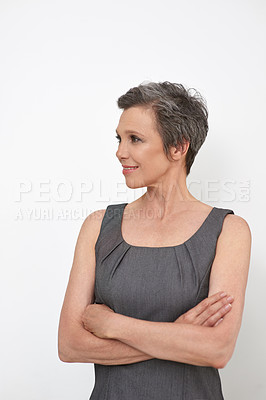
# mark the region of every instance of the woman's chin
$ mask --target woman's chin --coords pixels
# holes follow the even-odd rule
[[[145,183],[144,183],[137,181],[130,180],[126,180],[125,182],[128,188],[135,189],[143,187],[146,187]]]

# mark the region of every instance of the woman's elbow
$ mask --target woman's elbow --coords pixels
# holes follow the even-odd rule
[[[69,348],[66,344],[62,343],[62,341],[58,340],[58,356],[60,360],[60,361],[65,362],[73,362],[72,355],[71,357],[71,352]]]
[[[221,339],[217,341],[218,346],[216,346],[215,356],[214,357],[213,367],[219,369],[225,368],[232,356],[234,350],[234,346],[231,342]]]
[[[60,329],[58,336],[58,356],[61,361],[69,363],[73,363],[86,362],[90,363],[92,358],[98,351],[102,349],[102,339],[98,338],[91,333],[87,331],[78,324],[70,329]]]
[[[214,368],[219,369],[225,368],[225,367],[228,363],[230,360],[232,358],[227,355],[222,358],[215,360],[215,362],[213,366]]]
[[[224,358],[217,359],[219,358],[215,359],[213,364],[212,366],[217,369],[221,369],[225,367],[227,363],[227,360]]]
[[[65,354],[61,353],[58,353],[58,354],[60,361],[67,363],[73,363],[78,362],[73,358],[69,357]]]
[[[71,362],[75,362],[74,351],[73,341],[73,337],[70,337],[70,333],[65,331],[59,330],[58,335],[58,356],[60,360],[60,361],[69,363]]]
[[[69,362],[69,361],[65,352],[63,352],[60,350],[58,350],[58,359],[59,357],[60,361],[65,362]]]

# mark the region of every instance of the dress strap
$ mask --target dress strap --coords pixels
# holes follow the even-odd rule
[[[209,226],[205,228],[211,229],[212,233],[215,234],[217,240],[219,236],[220,235],[225,217],[229,214],[234,214],[234,211],[230,209],[222,208],[218,207],[214,207],[214,211],[216,211],[209,217],[211,217],[209,221]]]
[[[224,220],[227,214],[234,214],[234,210],[218,207],[214,207],[204,222],[195,234],[185,243],[187,248],[193,251],[193,248],[197,248],[199,260],[202,266],[204,263],[202,258],[207,257],[211,257],[209,260],[213,259],[215,255],[216,249],[217,241],[221,232]]]
[[[96,258],[103,255],[108,253],[115,247],[123,241],[120,234],[120,224],[124,208],[127,203],[122,203],[120,204],[114,204],[108,205],[105,211],[104,217],[103,217],[99,234],[97,240],[95,244],[95,248]]]
[[[195,273],[198,277],[200,284],[199,290],[197,294],[195,303],[190,305],[193,307],[205,298],[208,292],[210,275],[212,266],[216,253],[217,242],[223,227],[225,217],[229,214],[234,214],[234,210],[215,207],[209,217],[206,224],[205,223],[200,232],[193,237],[193,240],[189,241],[186,245],[187,252],[193,260],[193,264],[195,269]]]

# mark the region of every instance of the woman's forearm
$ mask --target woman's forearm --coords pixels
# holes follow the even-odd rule
[[[113,321],[110,325],[107,337],[117,339],[127,344],[156,358],[175,361],[185,363],[201,366],[212,366],[220,368],[223,358],[223,345],[222,340],[218,338],[215,327],[196,326],[198,325],[167,322],[156,322],[137,319],[119,314],[114,314]]]
[[[100,338],[89,332],[79,325],[75,329],[75,333],[71,335],[72,339],[63,345],[61,347],[60,359],[65,362],[76,363],[74,362],[83,363],[96,363],[106,365],[114,365],[129,364],[147,360],[154,358],[154,357],[147,354],[142,351],[120,341],[115,339],[106,339]]]

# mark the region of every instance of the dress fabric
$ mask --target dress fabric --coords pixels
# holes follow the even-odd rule
[[[116,312],[127,316],[144,320],[160,322],[173,322],[181,315],[195,306],[208,296],[211,267],[215,256],[217,241],[221,231],[224,219],[227,214],[234,214],[233,210],[215,207],[214,206],[196,233],[182,244],[168,247],[145,247],[130,245],[123,238],[121,228],[124,210],[128,203],[108,205],[105,212],[95,247],[96,264],[95,277],[95,303],[107,305]],[[110,365],[94,364],[95,382],[89,400],[224,400],[218,368],[200,366],[155,358],[130,364]]]

